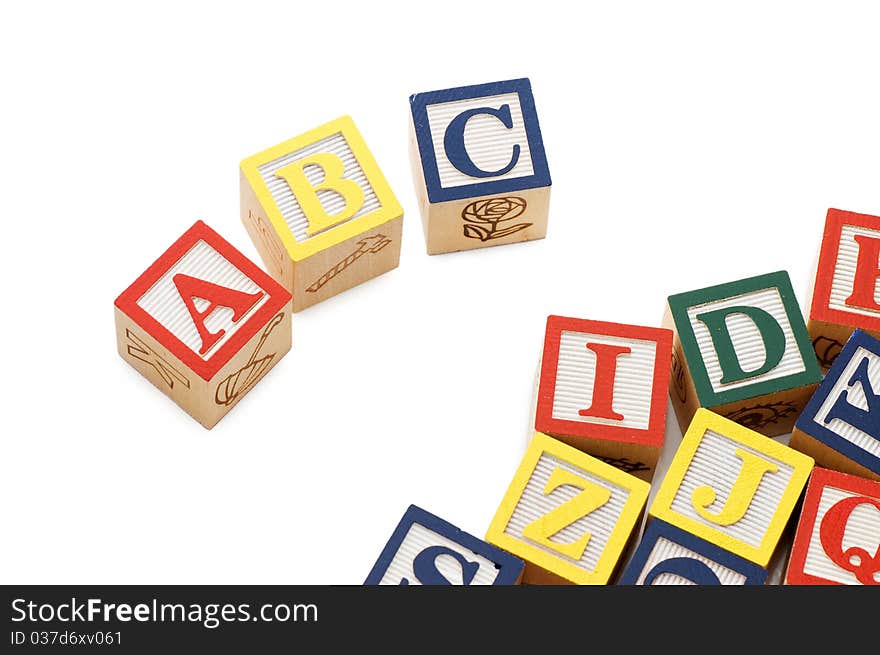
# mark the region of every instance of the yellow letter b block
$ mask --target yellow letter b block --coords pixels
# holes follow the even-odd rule
[[[769,564],[814,465],[813,459],[771,439],[701,407],[696,412],[651,506],[649,516],[661,519],[766,568]]]
[[[293,311],[298,311],[396,267],[399,261],[403,211],[350,117],[345,116],[241,161],[241,218],[267,268],[293,295]]]
[[[488,530],[486,541],[527,561],[522,582],[529,584],[607,584],[613,576],[645,507],[650,484],[542,433],[536,433]]]

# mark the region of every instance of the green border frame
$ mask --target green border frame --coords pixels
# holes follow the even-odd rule
[[[803,315],[794,293],[788,272],[783,270],[692,291],[668,296],[668,304],[684,351],[684,355],[692,377],[700,406],[713,407],[820,382],[822,376],[806,326]],[[805,367],[803,372],[716,393],[710,383],[708,373],[687,315],[687,308],[742,295],[773,287],[779,292]]]

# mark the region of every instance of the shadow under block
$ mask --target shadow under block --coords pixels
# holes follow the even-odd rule
[[[649,520],[660,519],[767,569],[814,465],[812,458],[703,408],[697,410],[673,458],[649,510]]]
[[[828,370],[839,352],[855,329],[861,329],[880,339],[880,217],[850,212],[831,208],[827,213],[816,272],[808,305],[809,309],[807,328],[822,369]]]
[[[522,560],[463,531],[442,519],[412,504],[405,513],[365,581],[364,585],[515,585],[520,583],[524,566]]]
[[[767,578],[767,571],[759,566],[728,551],[659,519],[654,519],[647,525],[636,550],[619,581],[618,585],[763,585]]]
[[[438,254],[544,238],[547,230],[551,181],[530,82],[524,78],[415,94],[410,97],[410,155],[416,192],[425,235],[428,254]]]
[[[536,432],[487,532],[486,540],[526,561],[523,582],[527,584],[608,584],[615,574],[631,539],[639,526],[650,488],[648,483],[542,433]]]
[[[646,481],[651,482],[664,441],[672,346],[672,332],[667,329],[636,326],[549,315],[547,319],[536,406],[534,429],[554,437]]]
[[[240,166],[241,218],[267,269],[293,295],[293,311],[296,312],[397,267],[399,263],[402,230],[403,210],[351,118],[344,116],[243,160]]]
[[[161,256],[115,300],[115,314],[117,344],[119,355],[209,430],[291,349],[291,297],[287,291],[203,222],[198,221]]]
[[[797,585],[880,585],[880,482],[817,467],[810,477],[787,568],[785,583]]]
[[[673,354],[670,396],[682,433],[686,430],[697,408],[705,408],[768,436],[791,433],[795,420],[818,385],[821,375],[800,309],[794,295],[788,273],[781,271],[669,296],[662,325],[674,331]]]
[[[789,441],[790,446],[812,457],[818,466],[880,481],[880,341],[860,330],[856,330],[850,337],[799,417]]]

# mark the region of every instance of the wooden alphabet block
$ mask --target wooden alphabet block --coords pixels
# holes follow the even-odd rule
[[[828,210],[809,307],[808,330],[821,366],[827,371],[854,329],[861,329],[880,339],[880,217],[833,209]]]
[[[653,519],[647,525],[637,549],[617,584],[622,585],[764,585],[768,571],[753,563],[659,519]]]
[[[551,181],[530,83],[528,79],[511,80],[415,94],[411,96],[410,151],[416,189],[429,255],[539,239],[546,236]]]
[[[777,436],[791,432],[795,420],[816,388],[822,376],[787,272],[780,271],[734,282],[669,296],[663,325],[674,330],[671,398],[681,430],[685,431],[698,407],[703,407],[768,436]]]
[[[115,300],[115,317],[118,353],[130,364],[204,426],[210,430],[291,348],[291,297],[287,291],[202,221],[197,221]]]
[[[293,296],[293,312],[298,311],[399,266],[403,211],[351,118],[344,116],[241,161],[241,218],[268,270]]]
[[[661,519],[754,563],[767,568],[813,467],[812,459],[776,441],[702,408],[697,411],[674,456],[649,510],[649,519]]]
[[[608,584],[617,570],[621,558],[641,518],[649,492],[649,484],[547,435],[536,432],[487,532],[487,541],[525,560],[526,564],[523,582],[529,584]]]
[[[671,330],[554,316],[548,316],[535,413],[535,430],[547,434],[636,476],[650,482],[664,441],[672,346]]]
[[[819,466],[880,481],[880,341],[867,333],[857,329],[849,338],[816,391],[797,420],[789,442],[790,446],[812,457]]]
[[[442,519],[412,504],[405,513],[367,578],[364,585],[514,585],[520,583],[524,566],[520,559],[461,530]]]
[[[821,468],[815,468],[808,484],[786,572],[786,585],[880,585],[880,482]]]

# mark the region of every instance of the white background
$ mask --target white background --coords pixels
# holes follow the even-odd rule
[[[120,3],[6,3],[0,17],[3,213],[3,415],[0,473],[0,580],[5,583],[361,583],[409,502],[417,504],[482,537],[525,448],[533,380],[548,313],[657,326],[668,294],[781,269],[788,270],[803,303],[828,206],[880,215],[880,89],[877,9],[870,3],[600,3],[286,3],[151,3],[136,11]],[[392,272],[294,316],[294,349],[210,432],[200,426],[116,355],[112,308],[115,297],[198,217],[205,220],[253,259],[258,257],[239,219],[238,162],[244,157],[345,113],[352,114],[405,209],[401,264]],[[407,155],[407,97],[414,92],[523,76],[531,80],[553,181],[548,237],[544,241],[427,257]],[[668,448],[681,436],[670,421]]]

